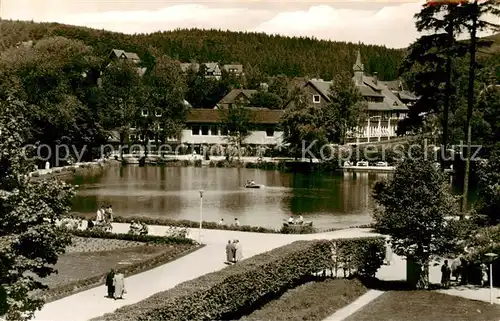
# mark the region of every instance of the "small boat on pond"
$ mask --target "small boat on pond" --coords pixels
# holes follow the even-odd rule
[[[258,189],[264,187],[263,185],[255,184],[247,184],[243,187],[248,188]]]

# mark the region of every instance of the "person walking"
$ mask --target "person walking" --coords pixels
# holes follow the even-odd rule
[[[103,221],[105,213],[104,212],[104,206],[101,206],[101,208],[97,210],[96,215],[96,224],[100,224]]]
[[[113,222],[113,214],[112,205],[110,205],[107,207],[106,214],[106,220],[110,222]]]
[[[445,260],[444,263],[441,268],[441,272],[442,274],[441,279],[441,283],[444,289],[445,288],[449,288],[450,278],[451,274],[451,270],[448,264],[448,260]]]
[[[226,262],[230,264],[231,263],[233,263],[234,259],[233,253],[234,247],[234,246],[231,240],[228,240],[228,242],[225,249],[226,249]]]
[[[481,271],[482,279],[482,285],[483,287],[487,287],[489,282],[488,272],[488,268],[485,263],[481,263],[480,267]]]
[[[106,278],[106,282],[105,284],[107,288],[107,292],[108,298],[113,298],[114,296],[115,289],[114,286],[114,281],[115,273],[114,269],[111,269],[109,273],[107,274]]]
[[[120,273],[121,274],[115,274],[113,282],[114,288],[114,299],[121,299],[123,298],[123,294],[126,293],[124,281],[124,275]]]
[[[243,258],[241,243],[240,244],[239,240],[235,240],[235,262],[238,262],[242,260]]]
[[[389,240],[386,240],[385,247],[385,253],[384,264],[387,265],[391,265],[392,261],[392,251],[391,247],[390,242]]]

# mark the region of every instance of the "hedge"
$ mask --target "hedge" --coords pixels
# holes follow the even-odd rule
[[[365,273],[376,266],[380,267],[381,263],[377,260],[370,262],[366,261],[373,259],[374,255],[362,256],[372,252],[378,257],[385,252],[379,245],[384,243],[384,238],[362,238],[360,239],[344,239],[332,241],[299,241],[250,258],[216,272],[210,273],[193,280],[180,284],[169,290],[158,293],[138,303],[121,308],[112,313],[91,320],[94,321],[154,321],[221,320],[237,319],[259,307],[288,290],[304,282],[312,276],[332,268],[334,264],[332,260],[332,244],[345,250],[337,251],[337,260],[348,262],[352,262],[352,268],[359,268],[359,274]]]
[[[116,216],[113,218],[113,222],[118,223],[126,223],[130,224],[133,221],[149,225],[170,226],[178,227],[199,228],[199,221],[181,220],[177,220],[162,218],[136,217],[128,217]],[[268,233],[281,233],[277,230],[263,227],[259,227],[246,225],[237,226],[231,225],[220,225],[215,222],[211,222],[203,221],[203,228],[207,229],[228,230],[241,231],[245,232]],[[87,219],[90,217],[84,215],[76,214],[72,213],[73,216],[83,219]]]
[[[344,278],[353,274],[364,277],[374,277],[378,269],[382,266],[385,256],[385,237],[368,237],[366,238],[344,239],[332,240],[332,256],[331,267],[330,267],[332,275],[338,276],[338,270],[342,268]]]
[[[161,245],[178,244],[182,244],[193,245],[198,243],[190,238],[168,237],[164,236],[144,235],[122,234],[117,233],[100,231],[92,230],[69,230],[69,234],[70,233],[76,236],[83,237],[92,238],[115,239],[130,241],[141,242],[152,244]]]
[[[93,319],[93,321],[133,321],[220,320],[259,303],[263,297],[276,295],[287,289],[292,288],[304,278],[310,276],[326,267],[331,254],[330,243],[326,241],[298,241],[293,243],[250,258],[216,272],[204,275],[196,279],[180,284],[169,290],[158,293],[138,303],[121,308],[112,313]]]

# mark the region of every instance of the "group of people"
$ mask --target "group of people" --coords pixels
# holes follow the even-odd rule
[[[468,285],[468,276],[470,272],[469,265],[466,259],[462,257],[454,259],[450,266],[448,263],[448,260],[445,260],[443,265],[441,267],[441,283],[442,287],[446,288],[450,288],[451,279],[452,275],[455,279],[455,281],[461,285]],[[481,272],[481,282],[482,286],[487,286],[489,281],[488,274],[488,267],[483,262],[480,266]]]
[[[109,222],[113,222],[113,214],[112,205],[104,206],[103,204],[100,209],[97,210],[96,217],[96,223],[98,224],[106,221]]]
[[[106,278],[106,282],[105,284],[107,288],[107,294],[108,298],[118,299],[122,299],[123,298],[123,294],[126,293],[125,287],[124,276],[122,273],[115,273],[114,269],[111,269]]]
[[[236,227],[239,227],[240,225],[240,223],[238,219],[236,218],[235,217],[234,222],[232,225]],[[223,218],[222,217],[218,224],[220,226],[226,225],[225,224],[225,222]]]
[[[303,216],[301,215],[299,215],[299,218],[295,219],[294,218],[291,214],[288,220],[288,224],[289,224],[293,225],[296,224],[300,225],[304,223]]]
[[[241,243],[237,240],[229,240],[226,246],[226,263],[231,264],[233,264],[242,260],[243,258]]]

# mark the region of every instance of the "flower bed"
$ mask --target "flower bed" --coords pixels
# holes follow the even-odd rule
[[[141,261],[131,263],[125,266],[114,268],[118,273],[122,273],[126,276],[134,275],[167,263],[186,255],[202,247],[192,240],[188,239],[141,235],[118,234],[90,231],[70,231],[74,235],[80,237],[96,238],[137,242],[141,242],[141,246],[117,249],[115,251],[125,252],[127,251],[132,252],[136,250],[142,252],[146,258]],[[105,277],[107,272],[107,269],[100,273],[67,283],[57,285],[35,295],[43,298],[48,302],[60,299],[60,298],[104,284]],[[113,251],[103,251],[99,253],[105,254]]]
[[[148,235],[143,235],[123,234],[108,232],[92,230],[71,230],[70,233],[76,236],[94,238],[115,239],[129,241],[142,242],[152,244],[166,245],[167,244],[187,244],[192,245],[198,243],[189,238],[171,237],[158,236]]]
[[[367,266],[375,266],[378,261],[372,262],[366,262],[361,258],[369,252],[376,251],[375,255],[367,255],[367,261],[384,253],[382,249],[373,245],[383,243],[383,238],[361,238],[330,241],[299,241],[250,258],[221,270],[178,285],[172,289],[154,295],[138,303],[118,309],[113,313],[93,319],[93,321],[136,321],[153,320],[157,321],[194,320],[233,320],[250,313],[259,307],[289,290],[311,279],[311,277],[332,268],[332,245],[337,244],[336,259],[345,262],[350,262],[350,268],[364,275]]]

